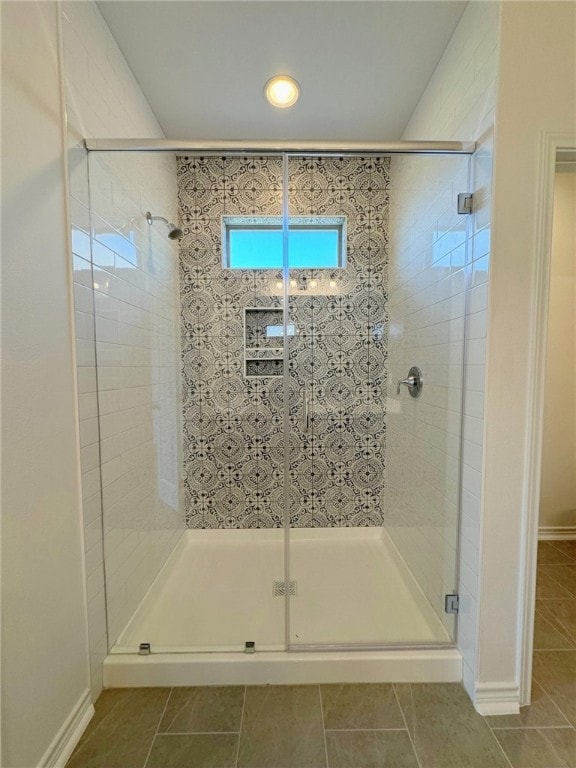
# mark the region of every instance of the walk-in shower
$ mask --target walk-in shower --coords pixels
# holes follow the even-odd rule
[[[457,195],[469,191],[469,146],[391,146],[377,150],[205,151],[165,146],[162,152],[136,152],[95,142],[89,155],[96,355],[102,454],[102,522],[106,573],[109,657],[106,664],[108,684],[157,684],[164,682],[232,682],[301,680],[301,672],[286,670],[291,659],[303,661],[308,679],[409,679],[412,670],[417,679],[459,679],[456,639],[463,380],[471,216],[457,213]],[[130,286],[140,286],[155,299],[153,312],[144,314],[141,299],[131,299]],[[353,667],[312,668],[310,663],[329,656]],[[178,234],[173,242],[150,225],[157,217]],[[175,665],[187,665],[196,672],[177,674]],[[272,669],[274,660],[285,667],[278,677]]]

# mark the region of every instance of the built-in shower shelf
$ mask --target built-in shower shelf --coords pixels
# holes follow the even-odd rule
[[[282,376],[284,368],[282,358],[277,359],[274,358],[270,359],[245,359],[245,377],[250,378],[266,378],[274,376]]]
[[[244,374],[246,378],[264,378],[282,376],[284,371],[283,357],[284,349],[284,313],[282,307],[247,307],[244,311]],[[294,326],[288,324],[288,335],[294,335]]]

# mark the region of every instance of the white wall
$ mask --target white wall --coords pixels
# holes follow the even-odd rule
[[[493,196],[492,253],[489,307],[489,329],[485,416],[483,497],[480,574],[477,678],[479,690],[489,691],[497,686],[508,686],[511,698],[519,680],[519,633],[522,628],[523,555],[528,545],[523,538],[523,523],[527,513],[528,407],[532,382],[533,329],[537,238],[540,147],[543,132],[573,134],[576,126],[575,39],[576,5],[562,2],[502,3]]]
[[[89,684],[80,502],[80,479],[73,336],[63,156],[63,136],[58,65],[57,8],[53,2],[3,2],[2,7],[2,339],[3,350],[2,427],[2,765],[10,768],[37,766],[66,721],[86,696]]]
[[[62,4],[62,18],[72,217],[72,237],[82,455],[82,470],[92,691],[94,699],[102,689],[102,661],[185,529],[181,490],[180,363],[179,345],[178,250],[160,223],[150,229],[145,219],[145,211],[177,220],[176,158],[166,155],[107,154],[91,156],[89,186],[87,154],[81,141],[86,137],[163,137],[163,133],[95,3],[91,2],[66,2]],[[104,585],[104,551],[106,555],[106,591]]]
[[[546,369],[540,511],[540,527],[576,526],[576,217],[576,172],[562,172],[555,175],[554,202]]]
[[[464,390],[464,451],[460,577],[461,607],[458,644],[464,658],[464,684],[482,711],[499,704],[512,708],[518,704],[522,596],[523,518],[526,513],[527,408],[529,399],[536,237],[539,147],[542,132],[573,134],[576,126],[574,4],[553,2],[487,4],[483,2],[470,3],[406,131],[404,138],[480,138],[480,148],[472,163],[475,210],[473,255],[479,256],[467,278],[471,287],[467,316],[468,353]],[[496,103],[495,134],[490,133],[490,121]],[[486,283],[488,265],[490,272],[489,304]],[[500,11],[499,47],[495,45]],[[487,345],[487,363],[484,367],[483,345]]]
[[[390,229],[390,383],[404,377],[413,364],[421,366],[426,383],[420,400],[410,401],[405,391],[398,400],[399,413],[391,407],[387,422],[388,488],[387,528],[435,608],[443,611],[443,595],[454,588],[454,577],[458,483],[462,484],[459,591],[461,599],[457,641],[464,658],[464,683],[472,696],[476,674],[476,644],[480,510],[488,270],[490,259],[490,226],[493,124],[499,28],[499,3],[469,3],[404,133],[403,139],[452,139],[477,141],[480,147],[472,159],[470,187],[475,200],[472,218],[455,214],[456,193],[467,191],[466,165],[461,158],[407,158],[392,161]],[[463,435],[463,462],[459,462],[459,437]],[[395,391],[389,382],[388,397],[395,400]]]

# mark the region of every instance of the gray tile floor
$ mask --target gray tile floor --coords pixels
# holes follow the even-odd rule
[[[545,542],[540,545],[532,705],[518,715],[483,718],[477,714],[461,686],[453,684],[385,684],[118,689],[104,691],[96,704],[96,714],[66,768],[576,768],[576,542]]]

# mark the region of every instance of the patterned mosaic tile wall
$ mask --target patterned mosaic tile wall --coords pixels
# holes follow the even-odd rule
[[[384,158],[299,158],[289,159],[288,188],[290,216],[347,216],[347,260],[341,270],[294,270],[290,280],[289,319],[295,330],[289,341],[290,362],[288,374],[291,525],[298,527],[377,526],[383,523],[382,505],[385,432],[384,420],[386,344],[385,325],[389,160]],[[178,161],[179,215],[184,234],[181,244],[184,458],[187,524],[194,528],[270,528],[283,526],[284,431],[283,426],[284,377],[244,377],[244,309],[283,307],[282,273],[272,270],[231,270],[222,268],[222,216],[280,216],[282,212],[282,159],[278,157],[179,157]],[[310,419],[305,427],[306,400]]]

